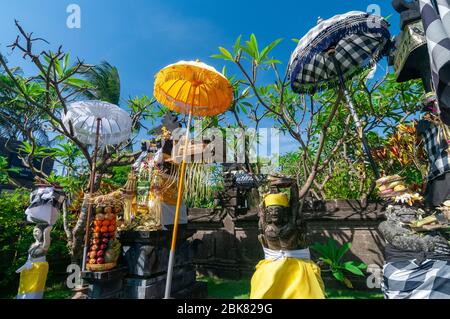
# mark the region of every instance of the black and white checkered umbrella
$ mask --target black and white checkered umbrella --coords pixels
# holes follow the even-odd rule
[[[389,24],[382,17],[358,11],[354,11],[335,16],[327,20],[322,20],[301,39],[291,57],[289,68],[291,87],[295,93],[313,93],[325,89],[337,87],[342,89],[346,98],[348,106],[353,117],[362,140],[364,150],[376,177],[380,176],[373,159],[358,116],[354,108],[351,98],[346,89],[345,81],[352,79],[366,69],[372,67],[384,56],[388,54],[391,42],[388,28]]]
[[[353,11],[342,15],[337,15],[330,19],[320,21],[317,26],[309,31],[299,42],[291,57],[290,66],[290,76],[292,89],[298,93],[310,93],[339,86],[340,84],[338,68],[333,61],[334,57],[338,62],[344,80],[349,80],[366,69],[375,65],[381,58],[387,54],[390,46],[390,33],[388,29],[388,23],[381,17],[358,11]]]

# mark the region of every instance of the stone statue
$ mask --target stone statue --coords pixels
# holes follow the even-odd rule
[[[306,243],[306,233],[302,216],[299,212],[299,198],[297,182],[293,179],[277,176],[268,176],[268,183],[269,189],[264,192],[260,188],[260,193],[265,193],[264,199],[260,206],[260,216],[259,224],[260,234],[258,238],[263,246],[264,258],[257,265],[251,281],[250,299],[325,299],[325,290],[323,281],[320,274],[320,268],[311,258],[310,251]],[[291,191],[289,196],[281,190],[287,188]]]
[[[298,187],[295,180],[286,178],[278,178],[270,181],[270,189],[269,194],[265,196],[260,208],[260,217],[259,224],[260,234],[258,238],[263,247],[273,250],[298,250],[306,247],[306,233],[304,229],[302,221],[298,217],[299,212],[298,201]],[[286,194],[281,192],[282,188],[290,188],[290,200]]]
[[[34,259],[42,257],[45,257],[48,251],[51,242],[50,233],[52,229],[52,226],[45,224],[39,224],[35,226],[33,232],[33,236],[35,241],[30,247],[28,251],[30,258]]]
[[[35,184],[37,188],[31,193],[30,200],[30,204],[26,210],[27,221],[36,224],[33,230],[33,236],[35,241],[30,247],[28,251],[28,258],[25,264],[15,271],[20,274],[20,278],[17,299],[42,299],[45,287],[49,266],[46,260],[46,256],[49,249],[51,240],[50,235],[53,225],[55,224],[65,199],[65,195],[62,189],[59,185],[51,184],[43,180],[36,178]]]
[[[405,0],[393,0],[392,5],[397,12],[400,13],[401,21],[401,29],[404,29],[405,25],[414,21],[420,20],[421,19],[419,3],[418,0],[407,1]]]
[[[380,224],[379,229],[387,243],[398,249],[411,252],[424,253],[431,253],[446,247],[449,253],[450,251],[450,247],[446,239],[439,231],[429,232],[424,234],[415,232],[410,227],[406,226],[426,213],[425,212],[415,207],[396,206],[389,206],[386,211],[385,214],[387,220]],[[441,212],[437,216],[438,220],[440,219],[445,222],[446,219]]]

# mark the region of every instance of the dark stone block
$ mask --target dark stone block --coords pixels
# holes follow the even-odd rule
[[[122,297],[123,289],[123,279],[126,273],[126,268],[120,267],[109,271],[99,272],[83,272],[82,277],[88,284],[88,299],[118,299]]]
[[[207,283],[203,282],[195,282],[194,285],[188,288],[182,290],[173,294],[173,298],[178,299],[204,299],[208,298],[208,292]]]
[[[127,244],[123,244],[122,249],[124,262],[127,267],[129,275],[133,276],[150,277],[166,271],[168,266],[170,248],[166,245],[160,246],[156,244],[146,243],[135,243],[133,244],[129,243]],[[193,252],[191,252],[191,248],[188,242],[178,243],[175,255],[175,267],[187,265],[191,264]]]
[[[162,299],[164,295],[167,277],[165,273],[151,278],[127,278],[125,281],[124,298],[129,299]],[[196,284],[196,274],[192,267],[183,267],[181,268],[174,269],[172,284],[172,296],[175,296],[178,291],[188,290]]]

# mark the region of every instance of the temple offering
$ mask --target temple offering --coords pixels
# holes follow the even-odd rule
[[[403,178],[398,175],[393,175],[391,176],[387,176],[379,179],[376,183],[379,193],[380,198],[394,198],[401,195],[405,194],[408,190]]]
[[[87,256],[87,262],[86,269],[90,271],[102,271],[109,270],[115,267],[120,253],[120,244],[116,237],[117,221],[118,215],[122,213],[122,193],[118,191],[110,194],[99,196],[93,199],[93,204],[95,207],[95,214],[94,219],[91,225],[91,238]]]

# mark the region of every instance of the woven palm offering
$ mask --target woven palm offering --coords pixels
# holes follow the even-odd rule
[[[380,198],[394,198],[401,195],[405,194],[408,190],[403,178],[398,175],[391,175],[393,176],[388,176],[378,179],[376,183]]]

